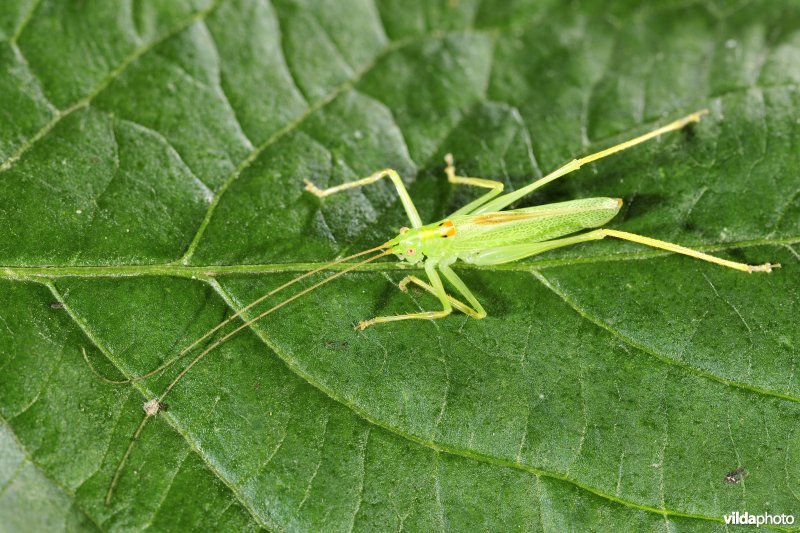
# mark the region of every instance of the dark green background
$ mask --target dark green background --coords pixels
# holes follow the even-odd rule
[[[800,513],[799,249],[800,7],[797,2],[567,2],[449,0],[206,1],[4,0],[0,9],[0,465],[0,529],[10,531],[121,529],[314,529],[720,531],[726,512]],[[119,379],[143,374],[246,302],[315,264],[383,242],[406,223],[389,182],[318,201],[302,191],[302,179],[334,185],[389,165],[401,171],[425,221],[437,220],[476,194],[474,190],[450,187],[442,173],[444,153],[453,152],[462,172],[502,180],[511,191],[576,155],[589,153],[706,106],[712,111],[701,123],[583,169],[524,200],[525,205],[590,196],[622,197],[627,203],[611,226],[708,250],[738,261],[783,263],[772,275],[749,275],[619,241],[585,244],[503,267],[458,270],[490,313],[482,322],[456,314],[439,322],[395,323],[355,333],[352,324],[375,315],[436,308],[435,298],[416,290],[404,295],[395,286],[406,273],[390,260],[338,280],[243,332],[193,369],[168,399],[169,410],[146,426],[108,508],[101,501],[141,414],[141,403],[159,393],[184,363],[149,381],[115,387],[96,380],[81,357],[82,348],[102,373]],[[737,466],[748,472],[739,485],[722,481]]]

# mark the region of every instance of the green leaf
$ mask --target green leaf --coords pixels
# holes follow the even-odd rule
[[[722,530],[725,513],[795,513],[800,509],[799,251],[800,9],[792,2],[608,3],[346,0],[84,2],[7,0],[0,9],[0,521],[4,529],[309,530]],[[303,191],[303,178],[322,185],[340,184],[388,166],[400,171],[425,221],[439,220],[477,194],[444,180],[442,157],[452,151],[462,173],[502,180],[511,191],[580,154],[590,153],[704,107],[712,111],[701,123],[583,168],[524,199],[524,205],[595,196],[622,197],[626,205],[611,226],[707,250],[738,261],[783,263],[770,275],[751,275],[609,239],[550,252],[519,263],[480,269],[455,265],[490,314],[480,322],[458,314],[435,322],[395,322],[356,333],[352,327],[359,319],[437,307],[428,293],[396,290],[407,269],[387,259],[346,275],[241,332],[191,369],[136,441],[108,506],[102,501],[142,415],[142,403],[159,395],[190,358],[149,380],[114,386],[98,379],[84,361],[83,350],[100,374],[119,380],[145,374],[254,298],[316,265],[383,242],[408,222],[389,182],[318,200]],[[723,481],[737,467],[747,472],[737,484]]]

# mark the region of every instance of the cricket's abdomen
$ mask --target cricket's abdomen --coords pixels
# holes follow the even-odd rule
[[[622,204],[622,200],[614,198],[588,198],[507,211],[451,217],[456,231],[447,244],[451,251],[463,256],[482,250],[518,244],[546,241],[570,234],[585,229],[595,228],[604,225],[617,214]]]

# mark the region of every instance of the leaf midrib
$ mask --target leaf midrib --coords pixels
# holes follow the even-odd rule
[[[292,262],[288,263],[260,263],[225,265],[185,265],[177,263],[103,265],[0,265],[0,279],[15,280],[26,280],[36,278],[53,279],[67,277],[87,278],[163,276],[187,278],[208,277],[242,274],[264,274],[297,272],[302,273],[326,266],[324,262]],[[532,272],[544,269],[580,265],[654,259],[674,255],[670,252],[655,251],[628,252],[582,257],[570,257],[554,259],[540,259],[489,266],[479,266],[458,262],[453,265],[453,269],[507,272]],[[800,235],[782,238],[746,240],[721,243],[684,244],[699,251],[714,252],[764,246],[789,246],[800,242]],[[421,268],[402,262],[393,261],[367,264],[360,268],[359,272],[383,272],[417,270]],[[323,269],[330,271],[339,271],[349,267],[352,263],[339,263]]]

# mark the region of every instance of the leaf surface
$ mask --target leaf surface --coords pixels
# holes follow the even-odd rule
[[[16,530],[60,529],[371,530],[721,530],[727,512],[795,513],[800,509],[800,379],[796,371],[798,351],[800,205],[798,139],[800,9],[777,2],[564,5],[560,2],[230,1],[69,2],[16,0],[0,7],[0,418],[0,521]],[[345,275],[243,331],[192,368],[136,442],[108,507],[102,499],[142,415],[141,403],[159,395],[190,359],[149,380],[115,386],[98,380],[83,360],[83,351],[100,373],[118,380],[143,375],[259,295],[335,257],[378,245],[408,223],[389,182],[318,200],[303,191],[304,177],[324,187],[356,179],[388,166],[400,171],[425,222],[438,220],[473,198],[477,191],[449,186],[442,172],[444,153],[453,152],[461,173],[501,180],[513,191],[574,157],[601,149],[703,107],[712,110],[699,124],[591,165],[529,196],[521,206],[596,196],[622,197],[626,205],[610,226],[703,249],[737,261],[783,263],[772,275],[748,275],[612,239],[549,252],[519,263],[480,269],[455,265],[490,314],[481,322],[456,314],[437,322],[399,322],[353,332],[357,320],[437,307],[428,293],[396,289],[409,270],[388,259]],[[741,467],[747,472],[739,483],[725,483],[725,474]]]

